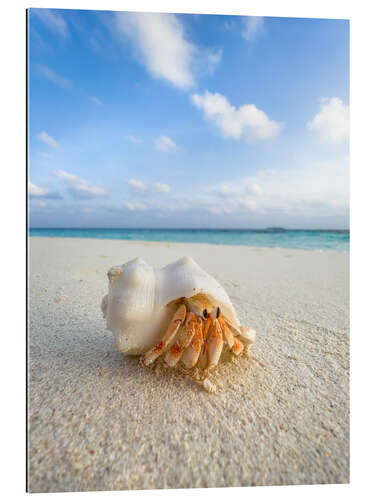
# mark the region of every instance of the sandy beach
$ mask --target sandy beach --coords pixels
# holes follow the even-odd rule
[[[42,492],[209,487],[330,483],[347,483],[349,479],[349,253],[198,244],[156,243],[107,240],[33,237],[29,239],[29,492]],[[226,288],[242,323],[257,329],[257,338],[250,356],[221,363],[213,375],[218,391],[212,395],[174,370],[157,371],[140,366],[138,358],[126,358],[117,351],[112,336],[106,331],[100,308],[101,297],[107,292],[107,269],[139,256],[155,267],[161,267],[185,255],[191,256]]]

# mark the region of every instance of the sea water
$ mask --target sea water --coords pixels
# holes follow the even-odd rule
[[[281,228],[255,229],[145,229],[75,228],[29,228],[29,237],[59,237],[128,240],[137,240],[161,242],[202,243],[228,245],[240,245],[260,247],[273,247],[312,250],[324,250],[349,251],[349,230],[289,230]]]

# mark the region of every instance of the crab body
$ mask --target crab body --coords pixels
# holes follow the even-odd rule
[[[193,259],[185,257],[159,270],[153,268],[139,258],[120,266],[113,267],[108,271],[109,291],[102,301],[102,311],[107,323],[107,329],[112,331],[119,350],[127,355],[141,355],[141,364],[145,366],[150,365],[163,356],[165,364],[171,367],[182,366],[187,370],[198,370],[199,375],[195,379],[204,380],[211,369],[217,365],[225,344],[237,356],[243,352],[245,345],[251,345],[255,338],[255,331],[240,324],[232,304],[224,288],[210,275],[198,266]]]

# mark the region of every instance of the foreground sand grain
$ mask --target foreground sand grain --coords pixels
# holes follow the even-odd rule
[[[349,255],[344,253],[226,246],[57,238],[30,238],[29,289],[29,491],[37,492],[270,485],[326,483],[344,483],[349,481]],[[100,314],[100,301],[107,289],[106,270],[139,255],[154,266],[162,266],[184,255],[189,255],[224,285],[243,323],[255,328],[258,336],[250,357],[219,365],[214,378],[219,392],[210,394],[172,370],[154,370],[141,367],[137,358],[125,358],[117,351]]]

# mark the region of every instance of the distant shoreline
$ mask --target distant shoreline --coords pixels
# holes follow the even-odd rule
[[[195,241],[197,242],[183,242],[163,240],[147,240],[104,238],[73,237],[49,236],[30,236],[31,239],[46,240],[48,241],[53,240],[68,240],[72,241],[83,242],[88,240],[102,242],[115,242],[134,245],[167,246],[181,246],[192,245],[196,247],[203,246],[245,249],[257,251],[282,251],[309,252],[335,252],[339,254],[345,253],[349,253],[349,250],[337,250],[329,248],[324,249],[318,248],[313,249],[307,248],[284,247],[280,246],[267,246],[247,245],[220,243],[214,243]]]
[[[215,245],[273,248],[290,248],[308,250],[332,250],[342,252],[349,252],[349,246],[350,232],[343,230],[288,230],[280,228],[276,228],[265,230],[241,230],[229,229],[225,230],[183,229],[126,229],[88,228],[84,229],[58,228],[54,229],[40,228],[31,228],[28,233],[30,237],[36,237],[73,238],[111,240],[138,241],[173,243],[201,243]]]
[[[29,231],[38,230],[69,230],[73,231],[88,230],[105,230],[109,231],[113,230],[126,231],[214,231],[233,232],[237,231],[250,232],[272,232],[276,231],[301,232],[337,232],[350,233],[350,229],[340,229],[334,228],[330,229],[312,228],[286,228],[282,227],[252,228],[168,228],[160,227],[162,228],[139,227],[135,228],[129,227],[55,227],[29,227]]]

